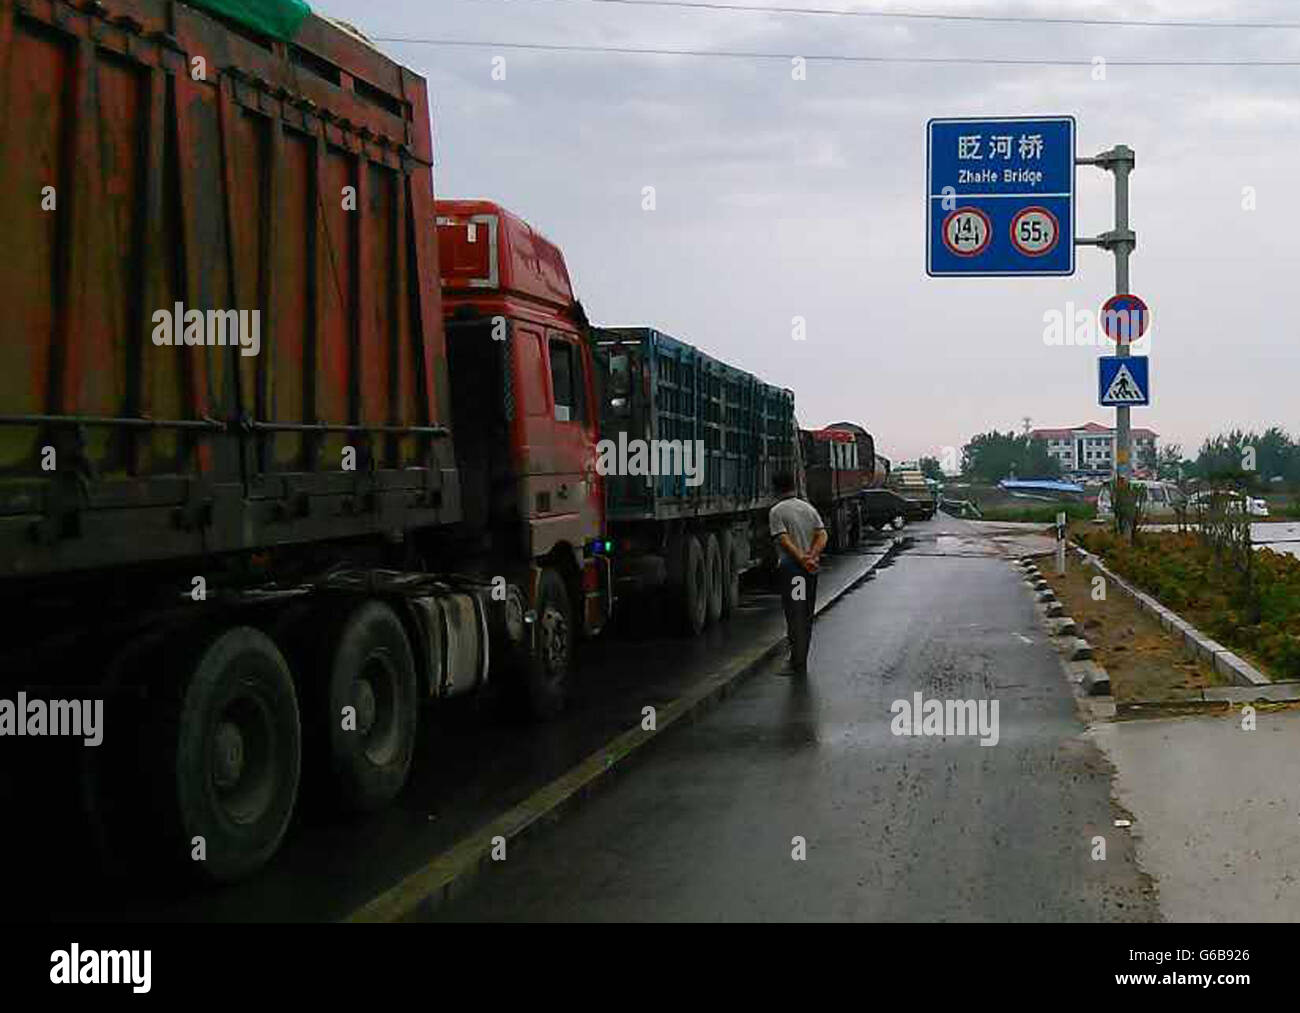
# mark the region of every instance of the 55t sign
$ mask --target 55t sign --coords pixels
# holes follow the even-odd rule
[[[1011,227],[1011,240],[1013,245],[1019,252],[1028,257],[1038,257],[1046,255],[1055,248],[1060,232],[1060,224],[1056,216],[1047,208],[1032,206],[1021,210],[1013,217]]]

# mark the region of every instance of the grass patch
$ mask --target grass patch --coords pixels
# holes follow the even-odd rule
[[[1057,512],[1065,512],[1068,522],[1092,520],[1096,515],[1095,508],[1091,504],[1070,502],[1058,504],[1046,504],[1030,507],[1007,506],[982,508],[982,519],[994,521],[1055,524]]]

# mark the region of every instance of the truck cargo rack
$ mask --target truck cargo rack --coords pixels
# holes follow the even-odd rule
[[[24,415],[0,415],[0,425],[66,425],[115,426],[147,428],[197,429],[215,432],[228,432],[233,424],[247,431],[294,432],[369,432],[387,434],[450,436],[450,429],[442,425],[422,426],[334,423],[287,423],[252,421],[226,422],[211,418],[184,420],[137,417],[72,416],[62,415],[28,414]]]

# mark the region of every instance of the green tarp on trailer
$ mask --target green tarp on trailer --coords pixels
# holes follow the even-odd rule
[[[309,6],[301,0],[186,0],[190,5],[224,16],[261,33],[282,40],[291,39],[297,32],[302,23],[311,12]]]

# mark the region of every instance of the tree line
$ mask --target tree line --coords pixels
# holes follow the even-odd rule
[[[1253,485],[1274,484],[1277,479],[1285,483],[1300,484],[1300,441],[1294,438],[1279,426],[1273,425],[1262,431],[1235,429],[1205,439],[1195,460],[1180,460],[1175,467],[1169,461],[1162,461],[1164,473],[1160,477],[1177,478],[1196,478],[1211,481],[1230,481]],[[1175,444],[1170,449],[1180,449]]]
[[[994,483],[1013,475],[1019,478],[1055,478],[1061,475],[1060,463],[1048,450],[1046,442],[1009,430],[1005,433],[995,430],[973,436],[962,449],[962,473],[969,478]]]
[[[1137,468],[1155,473],[1158,478],[1174,481],[1194,479],[1240,483],[1254,487],[1281,482],[1300,485],[1300,441],[1275,424],[1262,431],[1235,429],[1206,438],[1195,458],[1185,457],[1180,444],[1160,445],[1154,455],[1136,458]],[[994,430],[974,436],[962,449],[961,469],[965,479],[995,483],[1005,478],[1055,478],[1061,475],[1060,463],[1048,451],[1046,442],[1009,430],[1005,433]],[[923,458],[923,470],[937,472],[933,477],[942,478],[937,459]]]

